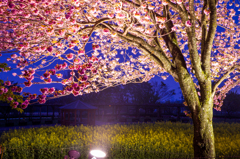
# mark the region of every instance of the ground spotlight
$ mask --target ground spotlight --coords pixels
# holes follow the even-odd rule
[[[95,156],[91,159],[102,158],[106,157],[106,153],[100,150],[91,150],[90,153],[92,156]]]

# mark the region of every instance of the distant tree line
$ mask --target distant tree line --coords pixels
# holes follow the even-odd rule
[[[235,113],[240,112],[240,94],[237,93],[237,91],[230,91],[226,96],[226,97],[223,103],[222,110],[224,112],[226,112],[226,117],[228,117],[228,118],[234,115]]]
[[[105,90],[98,93],[94,93],[86,94],[80,97],[82,101],[87,102],[93,104],[144,104],[152,104],[159,103],[162,101],[170,99],[172,95],[176,95],[174,90],[169,90],[167,86],[164,82],[159,83],[155,82],[151,83],[149,82],[145,82],[143,83],[133,83],[125,85],[120,85],[116,87],[109,88]]]

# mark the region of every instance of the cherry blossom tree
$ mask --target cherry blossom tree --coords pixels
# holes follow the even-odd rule
[[[239,84],[239,52],[240,25],[236,22],[239,17],[239,4],[234,1],[221,0],[92,0],[2,0],[0,4],[0,34],[1,40],[0,47],[3,55],[15,50],[19,51],[7,59],[10,65],[22,70],[22,74],[13,73],[13,75],[26,79],[22,88],[28,87],[34,84],[48,84],[56,83],[64,85],[63,90],[55,91],[55,87],[42,88],[40,95],[27,93],[23,94],[27,99],[18,105],[18,107],[26,108],[30,101],[37,98],[39,103],[43,104],[46,100],[72,94],[76,96],[86,93],[95,92],[122,84],[148,81],[156,75],[165,79],[170,75],[178,82],[182,91],[186,104],[189,108],[194,125],[194,135],[193,144],[195,157],[215,157],[214,137],[212,124],[213,108],[220,110],[227,92]],[[0,94],[7,94],[6,86],[10,86],[8,80],[0,88]],[[71,78],[63,79],[63,70],[71,70]],[[21,88],[15,88],[11,90],[22,92]]]

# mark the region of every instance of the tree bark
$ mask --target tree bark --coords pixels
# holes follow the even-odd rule
[[[184,98],[188,105],[191,111],[194,128],[194,136],[193,141],[194,153],[194,157],[197,158],[214,158],[215,156],[214,134],[213,129],[212,121],[213,117],[213,98],[211,94],[212,93],[211,88],[211,84],[209,78],[206,78],[205,83],[201,89],[201,96],[198,96],[198,94],[193,82],[189,74],[185,73],[185,75],[184,76],[184,71],[180,71],[182,72],[178,74],[180,80],[179,81],[179,82]]]
[[[213,110],[212,105],[213,104],[203,105],[199,112],[194,112],[192,116],[193,117],[194,133],[193,143],[194,151],[194,157],[199,158],[214,158],[215,156],[215,148],[214,135],[212,122],[213,114]]]
[[[214,158],[215,156],[214,136],[212,123],[213,113],[213,102],[211,82],[211,76],[206,76],[206,77],[203,83],[200,83],[201,87],[200,88],[200,92],[201,96],[199,96],[197,90],[193,81],[185,66],[183,64],[181,58],[178,57],[179,54],[176,53],[177,55],[175,59],[177,72],[178,77],[180,86],[185,100],[187,103],[190,110],[191,110],[193,123],[194,127],[194,137],[193,141],[194,153],[194,157],[197,158]],[[175,52],[178,49],[174,49]]]

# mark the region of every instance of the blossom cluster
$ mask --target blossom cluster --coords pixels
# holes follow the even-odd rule
[[[33,0],[5,0],[0,2],[0,22],[1,20],[0,37],[3,41],[0,45],[0,50],[4,51],[13,49],[17,49],[20,53],[12,54],[7,60],[8,62],[16,65],[22,72],[19,76],[15,72],[13,75],[26,80],[23,84],[23,88],[17,87],[11,88],[15,92],[20,93],[24,87],[30,87],[34,84],[44,84],[57,83],[63,85],[63,90],[55,90],[55,88],[44,88],[40,89],[41,95],[31,94],[26,95],[27,100],[22,103],[23,107],[27,106],[30,100],[38,99],[39,103],[44,104],[48,97],[57,97],[72,94],[76,96],[86,93],[97,92],[108,87],[133,82],[142,82],[147,81],[156,75],[166,79],[166,71],[157,64],[150,55],[125,39],[120,37],[130,35],[143,40],[149,46],[155,48],[157,44],[171,62],[172,56],[163,38],[159,32],[164,30],[168,33],[165,36],[171,33],[175,33],[177,37],[177,42],[184,56],[188,69],[192,71],[191,61],[188,49],[188,36],[186,30],[195,27],[196,39],[199,51],[201,51],[202,27],[199,23],[203,14],[206,18],[206,25],[209,26],[209,20],[211,15],[211,11],[208,7],[203,10],[203,1],[196,2],[195,10],[196,22],[192,20],[190,16],[185,20],[181,20],[180,15],[170,6],[172,16],[170,18],[165,15],[165,7],[170,4],[168,0],[157,1],[155,0],[150,0],[139,3],[134,1],[116,0],[107,1],[103,0],[52,0],[45,1]],[[212,80],[216,80],[230,68],[239,62],[239,52],[240,28],[233,18],[236,16],[236,9],[227,9],[229,4],[227,0],[222,0],[217,3],[217,24],[225,31],[217,32],[214,42],[213,47],[211,68],[212,72]],[[171,0],[170,2],[185,7],[186,11],[189,11],[189,2],[186,0]],[[69,71],[71,75],[64,77],[64,72]],[[173,25],[169,31],[168,24],[170,20]],[[5,87],[1,87],[1,92],[6,94]],[[153,43],[156,36],[158,39],[159,44]],[[238,72],[233,72],[234,76],[238,77]],[[88,46],[92,48],[90,51],[86,51]],[[215,101],[215,104],[221,105],[221,103]],[[235,6],[238,7],[236,2]]]

